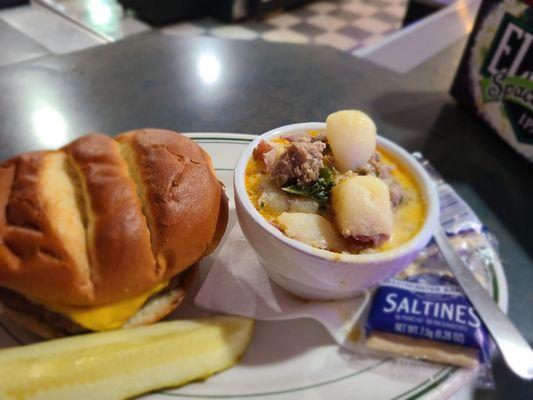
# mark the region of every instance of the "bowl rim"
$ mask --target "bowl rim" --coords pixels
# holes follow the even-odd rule
[[[281,126],[270,130],[256,137],[240,155],[234,170],[234,188],[235,196],[244,210],[258,226],[290,248],[309,255],[338,263],[356,264],[365,263],[376,263],[404,257],[424,247],[430,239],[438,222],[440,206],[435,182],[415,158],[404,149],[390,140],[378,135],[377,145],[385,150],[396,162],[400,162],[415,178],[420,188],[426,204],[426,218],[421,228],[411,239],[399,246],[388,250],[374,253],[350,254],[333,252],[316,248],[294,239],[290,238],[266,220],[256,209],[247,195],[244,178],[247,164],[252,155],[255,148],[261,140],[268,140],[281,135],[299,131],[320,130],[325,130],[326,124],[322,122],[305,122]]]

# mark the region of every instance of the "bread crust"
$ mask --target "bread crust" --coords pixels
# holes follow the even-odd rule
[[[74,304],[91,303],[94,299],[94,292],[92,284],[77,267],[77,263],[69,255],[52,227],[52,222],[45,211],[41,195],[38,187],[43,160],[50,152],[30,152],[8,160],[0,165],[0,285],[7,287],[31,297],[60,303],[68,301]]]
[[[169,279],[193,264],[216,247],[226,228],[228,203],[221,184],[217,180],[209,155],[190,139],[174,132],[154,129],[143,129],[119,135],[115,140],[100,134],[91,134],[74,141],[57,152],[36,152],[22,154],[0,164],[0,284],[42,304],[75,305],[98,305],[107,304],[140,294]],[[54,222],[43,206],[42,195],[39,188],[43,159],[52,153],[66,154],[67,164],[73,168],[78,192],[83,201],[78,202],[84,225],[90,273],[83,273],[80,261],[71,255],[53,228]],[[123,150],[131,151],[131,160]]]
[[[145,195],[145,208],[152,238],[152,248],[160,269],[164,271],[165,280],[173,276],[197,261],[212,248],[211,243],[219,241],[221,234],[216,235],[219,218],[227,223],[227,212],[223,205],[221,213],[221,198],[227,208],[227,200],[223,194],[223,190],[215,175],[210,158],[206,152],[189,138],[170,131],[155,129],[142,129],[121,134],[115,140],[129,147],[134,155],[133,161],[138,171]]]
[[[80,176],[87,216],[87,248],[91,270],[91,277],[95,290],[94,305],[111,303],[149,290],[162,280],[161,273],[157,269],[150,243],[150,236],[134,184],[128,175],[126,163],[122,158],[117,144],[111,137],[94,133],[82,137],[72,142],[63,149],[71,159]]]

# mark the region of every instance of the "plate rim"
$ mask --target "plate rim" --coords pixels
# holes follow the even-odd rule
[[[441,370],[423,382],[390,400],[412,400],[424,397],[443,396],[441,395],[451,396],[472,379],[473,372],[451,366],[444,366]],[[500,308],[507,314],[509,301],[508,284],[502,263],[498,257],[495,262],[488,266],[492,276],[492,281],[493,293]],[[242,142],[250,142],[257,138],[258,135],[232,132],[187,132],[183,134],[202,143],[205,139],[221,140],[233,140]],[[195,398],[221,398],[244,397],[261,397],[311,389],[318,384],[315,384],[293,390],[290,389],[276,392],[238,395],[190,395],[174,393],[170,394],[164,391],[158,393],[172,397]],[[339,381],[338,377],[330,382],[324,382],[318,385],[321,386],[334,383]],[[490,249],[495,250],[490,242],[489,242]],[[348,380],[352,375],[343,378]],[[442,386],[448,383],[448,387]]]

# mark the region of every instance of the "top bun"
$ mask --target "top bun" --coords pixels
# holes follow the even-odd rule
[[[61,305],[98,305],[111,303],[146,292],[192,265],[216,247],[226,228],[228,203],[222,187],[216,178],[209,155],[189,138],[171,131],[152,129],[142,129],[121,134],[115,140],[105,135],[93,133],[79,138],[57,151],[32,152],[19,155],[0,164],[0,284],[38,301]]]

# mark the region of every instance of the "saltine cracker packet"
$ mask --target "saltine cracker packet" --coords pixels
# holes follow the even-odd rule
[[[373,349],[415,358],[464,367],[476,367],[481,363],[489,361],[493,345],[488,332],[474,309],[452,276],[429,273],[423,273],[402,279],[393,278],[385,282],[376,290],[366,323],[367,346]]]

